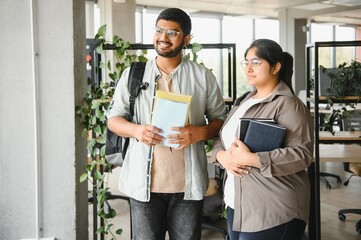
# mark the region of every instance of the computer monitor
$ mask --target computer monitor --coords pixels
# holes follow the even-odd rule
[[[342,120],[342,129],[345,131],[349,131],[353,130],[357,131],[361,131],[361,110],[355,110],[352,115],[351,117],[346,118]]]

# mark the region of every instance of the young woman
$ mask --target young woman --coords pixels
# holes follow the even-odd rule
[[[245,53],[245,59],[241,62],[244,66],[248,82],[255,90],[247,94],[240,102],[233,107],[220,132],[219,138],[215,143],[213,157],[227,170],[227,177],[225,187],[225,202],[227,206],[227,221],[231,240],[282,240],[296,240],[302,238],[308,218],[310,186],[306,170],[313,159],[313,129],[311,116],[309,110],[294,93],[291,84],[291,79],[293,72],[293,57],[282,49],[276,42],[266,39],[260,39],[253,42]],[[287,129],[281,147],[267,152],[253,152],[241,141],[237,139],[238,123],[240,117],[253,118],[270,118]]]

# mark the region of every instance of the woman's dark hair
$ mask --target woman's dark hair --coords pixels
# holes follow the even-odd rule
[[[159,15],[156,21],[156,23],[161,19],[169,21],[177,22],[180,26],[182,30],[185,35],[189,35],[191,31],[192,23],[191,25],[191,20],[188,14],[182,10],[178,8],[169,8],[164,10],[163,10]]]
[[[277,79],[282,81],[286,83],[292,92],[294,93],[292,86],[293,64],[293,57],[288,53],[283,51],[279,44],[273,40],[267,39],[258,39],[253,42],[247,49],[244,55],[246,57],[248,51],[252,48],[256,48],[256,55],[260,58],[264,59],[269,63],[271,67],[275,66],[278,61],[282,65],[277,76]]]

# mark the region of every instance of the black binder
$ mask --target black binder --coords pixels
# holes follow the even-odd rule
[[[249,147],[252,152],[258,152],[271,151],[281,147],[286,130],[286,128],[280,125],[266,121],[262,121],[254,119],[248,120],[248,126],[245,133],[243,142]],[[241,128],[240,131],[241,133]]]

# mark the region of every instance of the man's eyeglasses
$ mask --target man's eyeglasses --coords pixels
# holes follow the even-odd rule
[[[171,39],[176,39],[180,33],[181,32],[171,29],[166,29],[158,27],[155,27],[154,29],[154,33],[157,35],[161,35],[165,32],[168,38]]]
[[[250,65],[253,68],[255,68],[259,66],[262,62],[259,58],[253,58],[249,60],[245,59],[241,61],[241,64],[244,69],[248,66]]]

